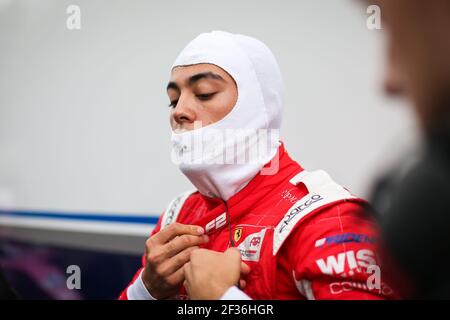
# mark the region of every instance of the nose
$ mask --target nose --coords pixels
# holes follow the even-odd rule
[[[390,96],[400,96],[405,93],[404,82],[403,84],[404,78],[404,74],[402,74],[399,60],[393,49],[391,44],[388,49],[385,70],[383,85],[385,93]]]
[[[404,89],[402,84],[401,77],[397,69],[391,67],[387,67],[385,72],[384,81],[383,85],[385,93],[390,96],[400,96],[404,93]]]
[[[193,106],[194,101],[190,101],[190,99],[186,97],[180,96],[179,100],[172,113],[172,117],[174,122],[180,127],[183,128],[188,127],[194,123],[195,119],[195,114]]]

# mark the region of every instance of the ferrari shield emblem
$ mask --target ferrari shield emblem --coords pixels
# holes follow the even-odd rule
[[[239,228],[236,228],[234,232],[234,236],[233,238],[235,242],[238,242],[239,241],[241,237],[243,232],[242,227],[237,227]]]

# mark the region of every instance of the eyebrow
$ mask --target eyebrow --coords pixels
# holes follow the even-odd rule
[[[190,86],[194,85],[194,84],[200,80],[205,79],[212,79],[221,81],[225,82],[225,80],[219,75],[212,72],[202,72],[204,73],[199,73],[192,76],[187,80],[187,84]],[[172,82],[169,82],[167,86],[167,90],[172,89],[179,91],[181,91],[179,87],[176,83],[171,81]]]

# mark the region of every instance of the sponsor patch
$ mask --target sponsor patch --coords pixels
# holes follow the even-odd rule
[[[279,229],[279,233],[282,233],[286,226],[288,226],[291,221],[296,216],[304,210],[308,208],[315,203],[319,201],[323,200],[323,196],[316,194],[310,197],[302,203],[297,206],[287,213],[284,218],[281,226]]]
[[[334,282],[329,285],[330,293],[333,295],[337,295],[352,291],[365,291],[382,295],[386,296],[390,296],[394,294],[394,291],[385,283],[381,283],[381,287],[379,289],[375,288],[371,288],[366,284],[362,282],[350,281],[337,281],[339,282]]]
[[[357,251],[351,250],[328,256],[324,259],[320,259],[316,260],[316,263],[322,273],[327,275],[336,276],[340,276],[344,278],[353,276],[357,273],[361,273],[365,271],[369,265],[377,265],[374,251],[367,249],[362,249]]]
[[[347,233],[343,233],[345,234],[340,234],[334,235],[316,240],[315,245],[315,247],[322,247],[326,245],[340,244],[345,243],[354,243],[375,244],[376,242],[376,238],[374,237],[369,236],[365,234]]]
[[[242,259],[244,261],[255,261],[253,262],[259,261],[263,240],[265,235],[266,229],[264,229],[256,233],[253,233],[247,236],[244,240],[237,248],[240,250]]]

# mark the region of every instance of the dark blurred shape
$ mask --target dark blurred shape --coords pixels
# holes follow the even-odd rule
[[[373,204],[381,216],[384,238],[389,253],[408,280],[407,298],[429,299],[450,299],[450,279],[448,275],[448,269],[450,265],[450,120],[448,125],[430,134],[426,141],[423,152],[418,161],[403,174],[401,168],[392,172],[380,179],[373,197]]]
[[[11,287],[7,281],[3,273],[3,271],[0,267],[0,300],[17,300],[18,298],[17,294],[15,292]]]
[[[405,297],[424,299],[450,299],[450,280],[447,275],[450,258],[450,1],[446,0],[375,0],[371,2],[380,6],[387,40],[386,57],[385,90],[388,95],[400,95],[410,100],[423,134],[424,142],[423,149],[418,161],[411,166],[409,159],[380,179],[371,201],[379,213],[384,235],[384,242],[390,257],[388,263],[399,267],[398,278],[408,278],[400,286],[408,289]]]

